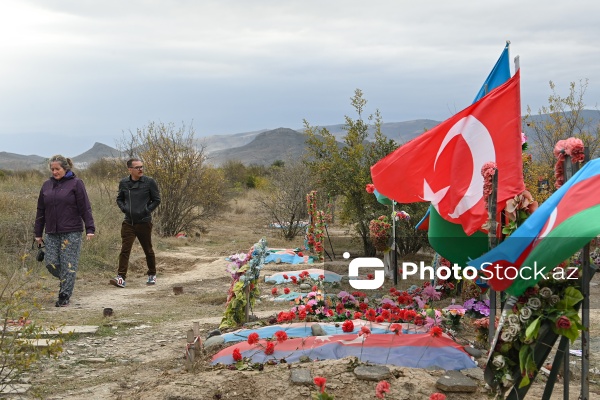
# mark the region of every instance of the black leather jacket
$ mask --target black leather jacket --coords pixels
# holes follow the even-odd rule
[[[130,176],[120,180],[118,194],[116,200],[119,207],[124,214],[125,222],[132,224],[152,222],[151,213],[160,205],[160,195],[158,186],[154,179],[143,175],[138,181],[133,181]]]

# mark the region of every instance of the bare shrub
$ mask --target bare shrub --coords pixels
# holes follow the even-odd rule
[[[136,155],[144,161],[147,175],[152,177],[157,181],[161,194],[161,203],[156,212],[157,229],[162,235],[173,236],[180,232],[197,230],[201,229],[202,223],[217,216],[224,208],[225,181],[222,171],[211,167],[207,164],[204,146],[196,147],[194,138],[195,132],[193,128],[184,126],[178,127],[171,123],[167,124],[151,122],[148,126],[139,129],[135,132],[129,132],[130,136],[127,140],[127,147],[122,150],[124,154]]]
[[[265,189],[260,191],[257,197],[258,207],[258,212],[268,224],[274,224],[285,239],[290,240],[294,239],[300,232],[303,232],[306,225],[307,216],[306,201],[306,195],[311,189],[309,170],[299,161],[288,161],[282,166],[273,168],[269,182]]]

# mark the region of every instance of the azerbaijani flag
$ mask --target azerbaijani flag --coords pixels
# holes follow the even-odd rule
[[[587,163],[570,179],[538,208],[517,230],[498,246],[482,256],[469,262],[470,266],[489,271],[482,273],[483,277],[490,278],[487,282],[496,291],[505,291],[511,295],[520,296],[527,288],[532,287],[556,266],[567,259],[600,233],[600,158]]]
[[[218,352],[212,359],[212,364],[234,364],[233,349],[238,349],[243,357],[248,357],[254,362],[262,363],[271,360],[279,360],[284,359],[288,362],[298,362],[303,354],[313,360],[338,359],[351,356],[360,357],[361,361],[382,364],[389,364],[414,368],[438,367],[448,370],[459,370],[477,367],[475,363],[465,351],[463,346],[459,345],[447,336],[434,337],[428,333],[404,335],[382,334],[371,334],[366,337],[355,334],[341,334],[288,339],[282,342],[272,342],[274,346],[273,354],[266,355],[264,349],[267,344],[267,340],[259,340],[259,347],[249,344],[245,341],[230,346]]]

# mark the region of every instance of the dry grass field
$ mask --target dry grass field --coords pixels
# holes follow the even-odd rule
[[[42,326],[95,325],[100,327],[95,335],[78,334],[64,338],[63,351],[55,358],[42,360],[22,381],[32,386],[18,398],[67,399],[285,399],[290,400],[309,399],[316,390],[314,386],[295,386],[289,381],[290,369],[300,366],[288,364],[265,366],[264,371],[235,371],[209,366],[210,358],[216,350],[203,353],[190,372],[185,367],[186,332],[198,321],[202,338],[218,327],[225,308],[226,297],[232,279],[226,271],[225,256],[246,251],[263,236],[271,248],[302,248],[303,237],[288,243],[277,236],[277,232],[258,219],[253,192],[246,192],[231,201],[228,211],[207,226],[205,232],[189,234],[186,238],[156,238],[158,284],[151,287],[145,286],[145,265],[140,247],[136,244],[126,289],[119,289],[108,284],[116,269],[121,215],[114,203],[115,190],[100,182],[86,182],[92,200],[98,231],[95,240],[84,244],[80,270],[70,307],[55,309],[54,304],[58,284],[30,255],[31,226],[35,210],[35,201],[42,179],[30,179],[0,183],[2,245],[4,249],[16,248],[20,251],[4,251],[2,269],[4,275],[16,269],[20,284],[41,305],[29,318]],[[358,380],[348,370],[349,360],[341,359],[302,364],[313,374],[327,377],[327,392],[342,400],[375,398],[375,382]],[[393,373],[391,391],[386,398],[420,400],[437,391],[434,384],[444,371],[390,367]],[[330,229],[331,245],[326,241],[327,250],[335,249],[336,260],[327,262],[326,269],[346,274],[348,262],[340,257],[343,251],[358,255],[361,249],[344,227],[333,224]],[[259,287],[263,296],[252,312],[261,319],[289,309],[285,304],[272,302],[271,285],[263,282]],[[448,393],[448,400],[487,399],[491,396],[480,381],[477,393]],[[261,276],[275,272],[297,269],[290,265],[269,263],[261,272]],[[466,325],[459,332],[459,341],[465,344],[474,339],[473,329]],[[541,398],[544,381],[543,377],[535,383],[527,398]],[[593,345],[598,347],[598,317],[597,308],[593,312],[592,328]],[[571,399],[577,398],[578,381],[571,381]],[[411,260],[431,261],[429,254],[412,255]],[[592,356],[593,368],[600,368],[600,358],[597,351]],[[592,381],[592,396],[600,396],[600,386]],[[392,284],[387,282],[375,295],[387,293]],[[552,399],[562,398],[560,380]],[[103,315],[104,308],[113,308],[113,315],[107,318]],[[173,286],[182,286],[183,294],[174,295]],[[400,282],[399,289],[407,288],[412,282]],[[598,295],[597,277],[591,290]],[[17,237],[5,236],[12,229]]]

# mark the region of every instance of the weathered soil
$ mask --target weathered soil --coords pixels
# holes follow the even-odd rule
[[[225,305],[226,294],[231,282],[226,266],[225,256],[240,251],[246,251],[251,244],[271,232],[258,227],[232,229],[238,216],[232,213],[201,238],[170,240],[158,253],[158,283],[154,286],[146,286],[144,261],[138,253],[133,261],[126,288],[120,289],[108,284],[111,273],[107,272],[101,276],[90,273],[80,274],[71,305],[65,308],[54,308],[53,303],[57,282],[43,271],[38,278],[43,279],[48,296],[41,314],[36,317],[46,325],[96,325],[100,327],[95,335],[75,335],[66,339],[63,352],[55,359],[44,361],[35,373],[28,375],[32,387],[22,398],[67,399],[85,400],[94,399],[277,399],[295,400],[308,399],[316,392],[315,386],[293,386],[289,377],[291,368],[310,368],[313,377],[319,375],[327,378],[327,392],[342,400],[375,398],[375,382],[358,380],[348,368],[349,359],[312,362],[307,364],[282,364],[265,367],[263,371],[237,371],[210,367],[209,362],[214,351],[202,355],[190,372],[185,367],[186,334],[194,322],[200,323],[200,335],[204,340],[208,332],[218,328]],[[437,391],[435,384],[444,371],[403,368],[390,366],[395,375],[390,380],[391,390],[386,398],[420,400]],[[591,366],[600,372],[599,289],[597,276],[591,289],[593,302],[591,329],[592,343]],[[266,317],[287,308],[285,304],[269,302],[271,285],[261,284],[264,300],[253,309],[257,317]],[[488,399],[490,395],[480,379],[477,393],[446,393],[449,400]],[[528,398],[541,398],[545,379],[540,377],[528,394]],[[296,269],[289,265],[268,264],[261,274]],[[599,376],[592,374],[591,397],[600,396]],[[570,382],[570,399],[578,399],[579,381]],[[562,398],[562,379],[554,390],[553,399]],[[103,308],[113,308],[113,317],[103,317]],[[173,293],[173,286],[183,286],[183,293],[177,296]],[[459,338],[465,343],[473,338],[465,328],[465,337]],[[572,362],[579,363],[580,358],[572,357]],[[340,254],[346,249],[340,248],[335,251]],[[579,375],[575,364],[572,369]]]

